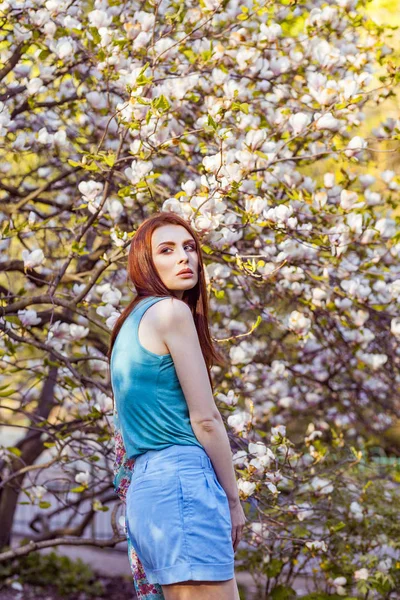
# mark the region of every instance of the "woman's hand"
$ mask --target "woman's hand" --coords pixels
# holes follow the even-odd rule
[[[232,501],[228,499],[232,525],[231,533],[233,548],[235,552],[242,536],[244,526],[247,521],[247,519],[244,513],[239,497]]]

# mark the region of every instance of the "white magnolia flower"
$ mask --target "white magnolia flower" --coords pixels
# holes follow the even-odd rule
[[[283,439],[286,435],[286,426],[284,425],[278,425],[276,426],[271,428],[271,441],[275,442],[279,442],[282,436]]]
[[[396,234],[397,230],[396,223],[393,219],[387,218],[381,218],[376,222],[375,227],[379,232],[382,238],[391,238]]]
[[[106,209],[113,220],[117,220],[123,212],[124,208],[122,204],[118,199],[114,198],[108,198],[106,204]]]
[[[350,511],[353,517],[356,521],[360,522],[364,519],[363,510],[362,506],[357,502],[353,501],[350,506]]]
[[[284,204],[280,204],[279,206],[265,210],[263,212],[265,218],[274,222],[279,223],[287,223],[289,219],[293,213],[293,209],[290,205],[288,206]]]
[[[131,167],[127,168],[124,172],[127,178],[134,184],[139,183],[144,177],[150,173],[153,168],[153,164],[152,161],[148,161],[132,160]]]
[[[378,205],[382,203],[382,198],[380,193],[375,191],[371,191],[370,189],[366,189],[365,193],[364,194],[365,200],[366,198],[367,205],[372,206]]]
[[[313,206],[318,209],[319,209],[323,208],[326,204],[328,199],[328,194],[324,191],[320,191],[313,194]]]
[[[22,252],[22,258],[24,262],[24,268],[34,268],[42,264],[45,259],[43,251],[40,249],[36,249],[30,252],[29,250],[25,249]]]
[[[340,197],[340,206],[345,210],[350,210],[356,208],[362,207],[365,203],[363,200],[358,202],[358,195],[356,192],[348,190],[342,190]]]
[[[275,485],[271,482],[267,482],[266,485],[272,494],[276,495],[280,493]]]
[[[395,172],[391,170],[386,170],[382,172],[380,176],[385,183],[389,184],[395,176]]]
[[[257,456],[261,456],[265,455],[267,451],[267,447],[266,446],[263,442],[259,441],[255,443],[249,443],[248,450],[249,454],[254,454]]]
[[[311,122],[311,116],[305,113],[300,112],[290,116],[289,123],[295,134],[297,135],[307,127]]]
[[[342,576],[339,576],[332,581],[332,583],[335,587],[335,591],[338,595],[342,596],[346,596],[347,592],[344,586],[346,586],[347,582],[346,578]]]
[[[106,27],[111,24],[112,20],[111,15],[107,14],[105,11],[96,9],[88,13],[89,22],[91,26],[98,29],[102,27]]]
[[[320,287],[314,287],[312,291],[312,300],[314,305],[318,306],[322,306],[324,301],[328,298],[328,295],[326,290]]]
[[[47,343],[58,351],[62,349],[64,344],[68,341],[69,337],[69,325],[58,320],[54,323],[53,323],[49,329],[47,336]]]
[[[111,303],[107,303],[107,304],[102,306],[98,306],[96,309],[96,313],[100,315],[101,317],[106,318],[110,317],[115,312],[115,308]]]
[[[296,510],[297,514],[296,515],[298,520],[301,522],[305,519],[307,519],[313,517],[314,513],[314,511],[312,507],[309,503],[303,503],[296,506]]]
[[[238,403],[238,398],[235,394],[233,390],[229,390],[229,391],[226,395],[222,393],[218,393],[215,398],[220,401],[225,403],[225,404],[234,406]]]
[[[304,335],[310,330],[311,324],[311,320],[302,313],[296,310],[290,313],[289,318],[288,324],[289,328],[293,330],[296,333],[300,335]]]
[[[92,202],[96,200],[101,197],[103,190],[103,184],[100,182],[98,182],[91,180],[87,181],[83,181],[79,183],[78,188],[82,195],[84,201],[88,202]]]
[[[333,173],[325,173],[324,176],[324,186],[328,189],[332,189],[335,184],[335,174]]]
[[[362,568],[354,572],[354,579],[357,581],[363,580],[367,580],[369,576],[369,572],[366,568]]]
[[[62,59],[66,58],[70,56],[75,52],[76,48],[76,43],[71,37],[67,36],[66,37],[62,37],[57,40],[55,44],[53,44],[52,50],[54,51],[58,58]]]
[[[113,409],[113,399],[102,392],[97,393],[97,401],[94,405],[95,408],[101,412],[107,413]]]
[[[358,154],[365,148],[367,147],[367,141],[359,136],[354,136],[350,141],[347,146],[347,148],[344,153],[348,157],[356,156]]]
[[[317,113],[314,116],[317,130],[327,130],[334,131],[338,130],[340,124],[338,119],[336,119],[333,115],[329,112],[324,115]]]
[[[34,496],[36,498],[40,500],[46,492],[47,491],[45,487],[40,485],[36,485],[38,486],[33,486],[30,490],[30,494]]]
[[[362,232],[363,218],[362,214],[358,213],[350,212],[346,217],[346,221],[351,231],[357,234],[357,235],[361,235]]]
[[[122,297],[122,293],[119,289],[115,288],[111,288],[104,291],[104,292],[101,297],[101,301],[107,303],[108,303],[115,307],[119,305],[121,297]]]
[[[227,421],[228,425],[238,433],[245,430],[250,419],[250,414],[245,411],[238,410],[228,417]]]
[[[187,180],[186,182],[182,182],[181,185],[182,190],[188,195],[186,196],[192,196],[195,194],[196,188],[196,182],[192,180]]]
[[[242,478],[239,478],[237,482],[238,487],[239,491],[241,491],[245,497],[247,497],[251,496],[254,492],[256,488],[256,484],[252,482],[243,480]]]
[[[120,313],[114,310],[106,320],[106,325],[111,331],[114,327],[116,322],[120,315]]]
[[[247,462],[247,452],[243,450],[240,450],[233,454],[232,459],[234,464],[240,466],[244,466]]]
[[[261,23],[260,28],[259,41],[266,40],[269,42],[273,42],[277,40],[282,34],[282,26],[277,23],[272,22],[269,26],[266,26],[265,23]]]
[[[357,358],[358,358],[368,365],[374,370],[377,370],[383,366],[387,362],[388,358],[387,354],[370,353],[359,350],[356,353]]]
[[[246,133],[245,142],[252,150],[259,149],[266,139],[267,133],[265,129],[261,129],[259,130],[250,130]]]
[[[233,365],[244,363],[249,363],[253,358],[257,351],[256,347],[248,342],[249,341],[244,340],[237,346],[232,346],[230,349],[229,354],[231,361]]]
[[[38,135],[38,142],[42,144],[51,144],[53,141],[53,135],[49,133],[45,127],[44,127],[39,130]]]
[[[328,551],[327,550],[327,546],[325,542],[323,541],[314,540],[316,541],[306,542],[305,546],[311,550],[320,550],[324,552]]]
[[[217,153],[217,154],[209,156],[205,156],[202,161],[202,163],[205,167],[206,171],[215,173],[219,170],[222,165],[222,160],[221,153]]]
[[[391,320],[391,333],[396,337],[400,338],[400,318],[398,317],[396,317]]]
[[[87,336],[89,332],[89,328],[79,325],[75,323],[71,323],[73,324],[69,324],[69,335],[71,340],[73,341],[82,339]]]
[[[312,479],[311,484],[312,487],[317,494],[328,494],[332,492],[334,488],[332,484],[329,480],[321,478],[317,476]]]
[[[29,95],[33,95],[37,93],[42,87],[43,86],[43,82],[41,78],[36,77],[31,79],[30,79],[27,85],[27,91]]]
[[[21,310],[18,310],[18,316],[22,324],[26,327],[39,324],[41,322],[41,318],[37,317],[37,313],[35,310],[31,309],[25,309]]]
[[[88,470],[86,470],[83,472],[78,473],[75,477],[75,481],[78,483],[81,483],[82,485],[86,485],[88,484],[90,475]]]

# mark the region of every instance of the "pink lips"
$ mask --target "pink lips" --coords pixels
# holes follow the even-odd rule
[[[178,275],[193,275],[193,272],[189,269],[185,269],[178,273]]]

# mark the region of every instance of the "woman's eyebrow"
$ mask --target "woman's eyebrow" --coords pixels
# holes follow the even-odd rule
[[[159,243],[157,247],[158,247],[163,244],[166,244],[175,245],[175,242],[171,241],[164,241],[160,243]],[[193,238],[185,240],[181,243],[185,244],[190,242],[194,242]]]

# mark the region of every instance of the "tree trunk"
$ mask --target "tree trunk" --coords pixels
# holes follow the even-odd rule
[[[23,483],[24,473],[14,478],[0,490],[0,549],[10,545],[11,539],[11,534],[20,490]],[[11,465],[11,475],[23,467],[32,465],[41,454],[44,448],[41,438],[42,434],[46,431],[44,427],[43,432],[31,431],[28,430],[27,435],[15,446],[21,451],[21,455],[13,459]],[[54,389],[57,378],[58,367],[51,367],[47,378],[44,384],[37,409],[34,414],[42,420],[47,419],[54,404]]]

